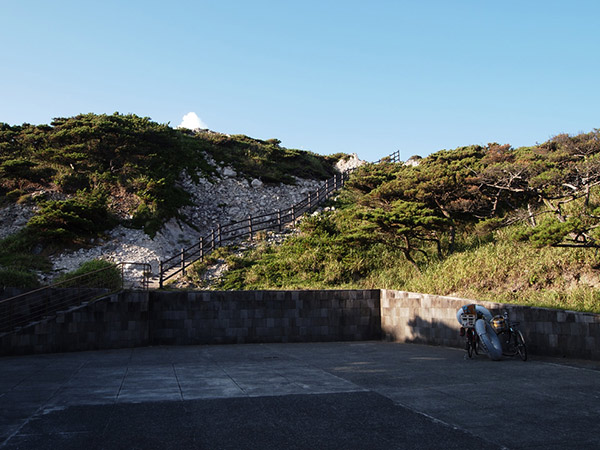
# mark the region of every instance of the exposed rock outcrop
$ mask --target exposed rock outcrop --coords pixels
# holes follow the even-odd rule
[[[0,210],[0,240],[18,231],[26,225],[29,220],[35,213],[35,207],[28,205],[13,204],[15,205],[10,205]]]
[[[66,251],[51,257],[55,271],[42,281],[48,281],[58,274],[78,268],[81,263],[98,258],[119,262],[146,262],[151,264],[155,274],[158,270],[158,263],[198,240],[218,224],[224,224],[245,219],[250,215],[254,216],[287,208],[305,198],[309,192],[316,190],[321,183],[317,180],[297,179],[295,185],[265,184],[257,179],[250,181],[238,176],[231,167],[220,168],[220,177],[212,181],[202,177],[197,184],[186,173],[181,177],[180,186],[190,193],[193,205],[180,209],[180,218],[168,220],[153,239],[142,230],[127,228],[121,225],[109,231],[105,238],[94,241],[92,247],[73,251]],[[35,207],[15,204],[0,210],[0,237],[5,237],[24,227],[35,211]]]
[[[418,166],[421,162],[423,158],[422,157],[418,155],[413,155],[415,156],[411,156],[404,164],[406,166],[414,166],[412,167]]]
[[[356,168],[366,163],[366,161],[360,160],[356,153],[352,153],[347,159],[342,158],[335,164],[335,168],[338,172],[342,173],[349,170]]]

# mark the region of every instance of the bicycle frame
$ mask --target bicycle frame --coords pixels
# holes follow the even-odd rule
[[[508,329],[499,333],[503,347],[503,355],[508,356],[514,356],[518,355],[523,361],[527,361],[527,350],[524,338],[522,334],[518,328],[519,322],[513,322],[509,320],[508,314],[505,310],[504,317],[507,323]]]
[[[467,352],[468,357],[472,359],[473,353],[478,354],[479,337],[475,331],[474,326],[477,316],[474,314],[463,314],[461,317],[462,324],[461,331],[461,336],[465,335],[465,348]]]

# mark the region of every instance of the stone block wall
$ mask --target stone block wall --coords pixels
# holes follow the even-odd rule
[[[386,340],[399,342],[429,344],[458,347],[463,345],[458,332],[459,328],[456,318],[456,312],[458,308],[465,304],[464,300],[414,293],[389,290],[381,290],[381,299],[382,334]]]
[[[19,332],[6,334],[0,337],[0,355],[26,354],[92,350],[141,346],[148,345],[148,324],[149,311],[148,292],[131,292],[109,295],[94,302],[74,307],[59,313],[52,319],[40,321],[23,328]]]
[[[589,359],[600,360],[600,315],[596,314],[540,308],[527,307],[515,308],[515,316],[520,318],[522,323],[520,327],[528,343],[528,349],[535,354],[542,354]]]
[[[344,290],[340,291],[213,291],[195,292],[177,291],[173,292],[157,291],[146,292],[126,291],[59,313],[55,318],[25,327],[18,332],[0,336],[0,355],[77,351],[157,345],[218,344],[231,343],[290,342],[364,340],[381,339],[379,290]]]
[[[106,289],[92,288],[79,287],[81,288],[52,288],[28,290],[5,288],[0,295],[0,332],[10,328],[15,324],[21,326],[26,324],[33,316],[39,319],[50,314],[49,311],[55,311],[59,308],[66,309],[73,305],[78,305],[87,299],[106,294],[110,291]],[[19,297],[17,299],[9,301],[1,301],[15,296]],[[8,323],[9,314],[12,318],[11,323]]]
[[[151,310],[150,327],[153,344],[178,345],[195,344],[334,341],[380,339],[379,290],[351,290],[329,291],[307,290],[303,291],[252,291],[150,292]]]
[[[562,356],[600,360],[600,315],[496,303],[389,290],[312,290],[308,291],[177,291],[125,292],[64,311],[51,320],[41,321],[10,334],[0,335],[0,355],[90,350],[158,345],[218,344],[233,343],[343,341],[375,340],[383,338],[390,341],[448,346],[462,348],[465,342],[460,338],[456,312],[464,304],[479,303],[496,315],[507,309],[513,321],[519,321],[531,354]]]

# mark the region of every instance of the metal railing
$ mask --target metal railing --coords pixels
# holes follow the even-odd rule
[[[391,154],[381,159],[374,163],[374,164],[385,163],[401,163],[401,154],[400,150],[396,150]]]
[[[117,269],[121,273],[115,272],[115,267],[108,267],[100,269],[55,283],[51,285],[23,293],[0,301],[0,333],[14,331],[29,324],[41,321],[56,316],[59,312],[65,311],[126,288],[148,289],[151,266],[146,263],[125,262],[117,264]]]
[[[163,288],[164,282],[179,274],[184,275],[187,268],[198,260],[203,261],[205,257],[217,248],[236,241],[247,238],[253,239],[255,233],[259,231],[274,230],[281,232],[284,226],[290,223],[295,223],[303,214],[312,212],[325,201],[331,197],[332,193],[342,188],[350,175],[356,168],[348,170],[329,179],[315,191],[296,204],[285,210],[278,210],[272,213],[255,216],[250,216],[246,219],[223,226],[219,224],[210,230],[208,234],[199,238],[198,242],[186,248],[182,248],[177,254],[165,260],[159,261],[159,287]],[[374,163],[400,163],[400,151],[398,150]]]
[[[342,174],[338,174],[328,180],[315,191],[309,194],[302,200],[289,208],[257,216],[250,216],[246,219],[230,223],[224,226],[218,225],[210,230],[208,234],[199,238],[198,242],[186,248],[182,248],[180,252],[165,260],[159,262],[159,288],[163,287],[165,281],[179,274],[184,274],[187,267],[199,260],[202,261],[206,256],[217,248],[246,238],[253,239],[256,233],[260,231],[273,230],[282,231],[285,225],[296,222],[303,214],[312,212],[320,205],[331,197],[333,193],[341,188],[350,175],[349,171]]]

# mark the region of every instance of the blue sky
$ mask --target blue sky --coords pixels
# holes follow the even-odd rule
[[[508,143],[516,147],[544,141],[556,134],[587,132],[600,127],[600,2],[594,1],[379,1],[227,1],[66,1],[0,0],[0,39],[3,44],[0,71],[0,122],[41,124],[80,113],[132,113],[177,127],[186,113],[195,112],[209,128],[221,132],[282,140],[282,145],[321,153],[356,152],[362,159],[375,160],[399,149],[404,159],[469,144]]]

